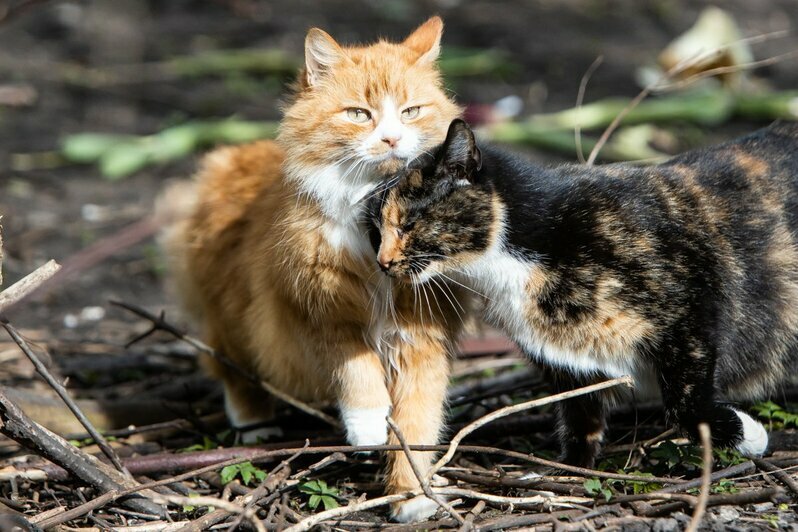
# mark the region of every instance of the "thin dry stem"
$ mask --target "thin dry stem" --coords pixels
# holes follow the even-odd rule
[[[5,310],[24,298],[35,290],[42,284],[53,276],[61,267],[56,261],[50,260],[22,279],[0,293],[0,314],[2,314]]]
[[[468,435],[483,426],[495,420],[512,414],[579,396],[623,384],[632,387],[633,380],[628,376],[618,378],[538,399],[502,408],[478,419],[461,429],[450,442],[447,452],[436,462],[426,476],[428,482],[437,471],[452,459],[460,442]]]
[[[707,423],[701,423],[698,428],[703,451],[702,482],[697,503],[691,520],[686,532],[696,532],[704,516],[709,498],[713,460],[710,428]]]
[[[603,55],[596,56],[596,58],[584,74],[580,82],[575,109],[580,110],[583,104],[586,89],[589,81],[593,74],[603,61]],[[582,165],[586,163],[582,147],[581,124],[577,123],[574,128],[574,132],[576,148],[576,154],[579,161]]]
[[[452,506],[430,488],[429,482],[421,471],[412,453],[404,436],[392,418],[388,415],[386,418],[387,423],[398,439],[414,473],[425,495],[435,502],[441,508],[446,511],[456,519],[461,526],[466,524],[465,518]]]

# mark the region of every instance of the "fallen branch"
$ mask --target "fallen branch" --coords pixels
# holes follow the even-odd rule
[[[619,378],[538,399],[502,408],[476,420],[462,429],[452,438],[447,451],[433,466],[426,476],[428,481],[442,467],[452,459],[460,442],[471,433],[483,426],[497,419],[522,411],[550,404],[623,384],[631,386],[633,381],[631,377],[625,376]]]
[[[237,515],[243,515],[253,526],[259,532],[266,532],[266,529],[258,518],[254,509],[247,509],[239,505],[220,498],[201,496],[191,497],[175,495],[167,495],[159,494],[154,497],[155,502],[168,503],[182,505],[209,506],[222,509]]]
[[[798,482],[783,470],[777,467],[765,459],[755,458],[752,460],[758,468],[763,471],[771,474],[788,487],[791,491],[794,499],[798,498]]]
[[[134,480],[129,472],[125,469],[117,455],[100,432],[96,429],[71,397],[67,391],[53,376],[14,327],[8,322],[0,321],[0,323],[18,346],[33,364],[40,376],[51,386],[90,435],[118,471],[127,476],[130,481]]]
[[[0,431],[18,443],[35,451],[42,456],[62,467],[80,479],[103,492],[118,492],[120,497],[126,487],[131,494],[146,488],[140,485],[131,486],[131,482],[111,467],[84,453],[59,436],[48,431],[31,420],[8,399],[2,389],[0,389]],[[153,515],[164,516],[163,507],[140,495],[122,501],[131,509]]]
[[[50,260],[22,279],[0,293],[0,316],[4,313],[7,308],[9,308],[35,290],[43,283],[57,273],[61,267],[56,261]]]

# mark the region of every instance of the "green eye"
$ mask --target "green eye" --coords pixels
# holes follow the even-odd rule
[[[403,110],[402,113],[403,118],[409,120],[415,119],[419,115],[420,111],[420,106],[412,106]]]
[[[358,123],[365,123],[371,119],[371,114],[368,110],[360,108],[350,108],[346,110],[347,118],[353,122]]]

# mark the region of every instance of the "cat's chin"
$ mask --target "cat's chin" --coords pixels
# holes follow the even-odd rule
[[[375,163],[376,165],[377,173],[381,175],[386,175],[395,173],[405,168],[407,161],[406,159],[394,156],[389,156]]]

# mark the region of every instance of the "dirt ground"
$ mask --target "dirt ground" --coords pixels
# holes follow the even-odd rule
[[[65,164],[52,155],[66,135],[82,132],[152,133],[188,119],[237,117],[255,120],[279,120],[278,106],[287,78],[272,76],[225,76],[141,81],[134,78],[115,85],[93,87],[70,78],[71,64],[97,68],[147,63],[217,49],[276,47],[300,55],[306,29],[318,25],[342,42],[368,42],[382,36],[398,40],[432,14],[440,14],[446,23],[443,46],[501,50],[519,69],[503,75],[459,78],[450,84],[461,104],[491,103],[512,94],[524,101],[523,115],[573,107],[582,74],[600,53],[605,61],[590,81],[586,102],[610,96],[634,96],[639,90],[634,78],[635,68],[650,63],[671,39],[688,28],[708,2],[680,0],[502,0],[357,0],[351,1],[261,0],[102,0],[62,1],[36,2],[11,20],[0,21],[0,84],[31,91],[34,101],[18,106],[0,106],[0,201],[5,249],[4,280],[6,287],[49,259],[62,260],[148,214],[167,180],[190,175],[200,154],[174,163],[150,168],[117,182],[104,179],[95,167]],[[176,302],[165,287],[164,270],[154,239],[147,239],[17,308],[9,317],[15,325],[50,348],[75,394],[82,398],[146,396],[148,390],[127,377],[137,368],[109,365],[114,376],[83,373],[80,356],[69,360],[71,354],[100,349],[119,355],[123,343],[147,327],[141,321],[107,303],[111,300],[127,301],[152,310],[164,309],[178,324],[182,322]],[[789,29],[790,36],[755,46],[758,59],[798,48],[798,6],[794,0],[729,0],[721,4],[736,17],[747,36]],[[798,61],[792,60],[762,68],[757,74],[775,89],[798,89]],[[148,359],[147,386],[196,375],[196,366],[181,361],[159,365]],[[708,140],[726,139],[762,124],[736,122],[705,131]],[[0,371],[5,383],[25,388],[27,382],[17,374]],[[546,163],[567,160],[549,153],[529,151],[530,156]],[[740,529],[762,525],[754,519],[733,525]],[[727,529],[733,520],[715,520],[712,528]],[[682,528],[683,518],[659,525]],[[0,8],[25,2],[0,0]],[[200,395],[208,390],[207,383],[200,383]]]

